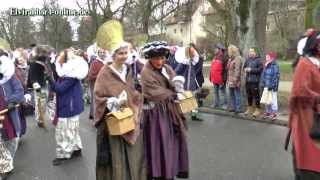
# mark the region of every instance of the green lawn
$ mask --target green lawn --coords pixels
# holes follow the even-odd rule
[[[291,64],[292,66],[292,61],[278,61],[280,68],[280,80],[285,81],[290,81],[292,80],[293,72],[292,68]]]

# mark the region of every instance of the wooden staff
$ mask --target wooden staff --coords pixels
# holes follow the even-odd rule
[[[42,111],[41,97],[39,97],[38,95],[38,109],[39,113],[38,111],[39,115],[39,125],[38,123],[39,127],[44,128],[45,127],[44,114],[43,109]],[[41,94],[39,95],[41,96]]]
[[[3,114],[7,113],[9,110],[7,109],[3,109],[5,110],[0,111],[0,128],[3,128],[3,120],[5,119]],[[20,104],[18,104],[14,106],[16,107],[16,108],[20,106]]]

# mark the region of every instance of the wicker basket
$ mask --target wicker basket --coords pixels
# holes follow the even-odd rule
[[[123,108],[121,111],[108,113],[105,118],[105,120],[107,124],[108,129],[108,133],[111,135],[122,135],[127,133],[135,129],[134,113],[133,112],[130,108]]]
[[[191,91],[186,91],[183,93],[184,99],[180,99],[178,104],[177,104],[178,106],[178,108],[181,114],[182,112],[183,114],[188,113],[198,108],[197,100],[194,97]]]

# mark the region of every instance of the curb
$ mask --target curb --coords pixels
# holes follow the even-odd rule
[[[232,113],[221,110],[218,110],[210,108],[205,107],[201,107],[197,109],[199,110],[197,111],[204,113],[212,114],[216,115],[232,117],[233,118],[245,120],[254,121],[262,123],[264,123],[276,125],[283,126],[287,127],[288,126],[288,122],[286,119],[282,118],[276,119],[273,123],[270,119],[256,118],[255,118],[251,116],[236,115]]]

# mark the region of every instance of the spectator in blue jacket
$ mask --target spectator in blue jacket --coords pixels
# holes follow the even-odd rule
[[[271,52],[266,55],[266,61],[264,65],[264,69],[262,74],[261,77],[261,83],[262,89],[267,88],[267,90],[272,92],[272,100],[271,104],[267,104],[265,110],[264,114],[264,118],[270,118],[273,120],[275,120],[277,116],[278,107],[277,96],[279,82],[280,76],[279,66],[276,60],[277,55],[273,52]]]
[[[56,157],[53,161],[53,165],[59,165],[65,161],[74,157],[81,155],[82,143],[80,138],[79,129],[79,118],[84,109],[83,92],[81,82],[87,75],[88,71],[88,65],[86,61],[81,57],[74,54],[72,50],[66,50],[60,54],[56,63],[56,70],[59,77],[55,83],[52,78],[49,80],[51,88],[56,93],[57,97],[57,111],[58,121],[56,125],[55,137],[57,145],[56,148]]]

